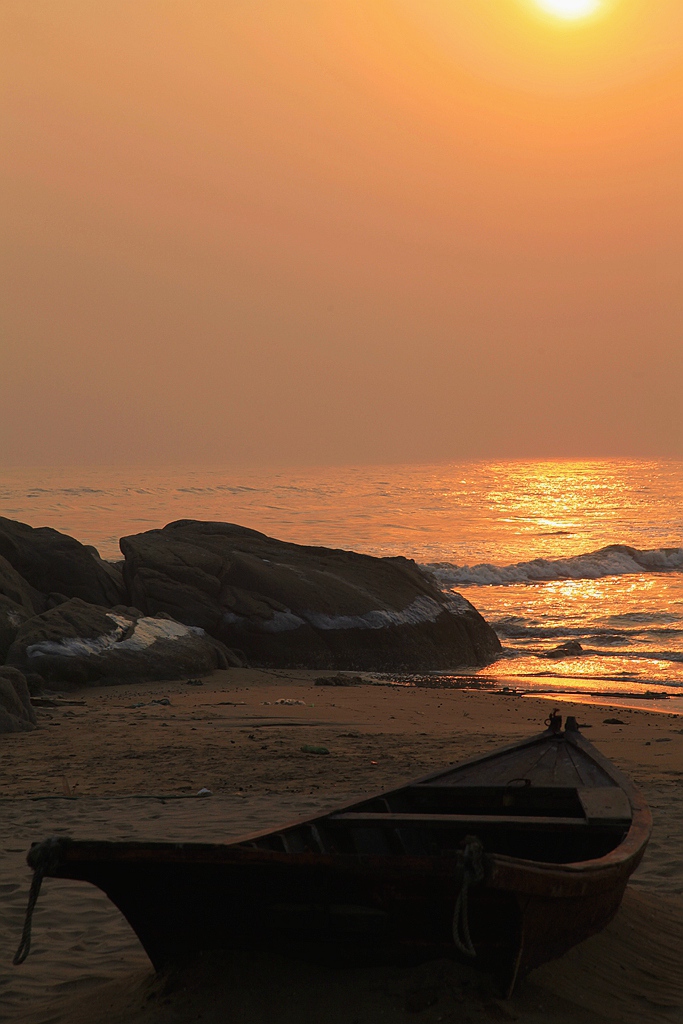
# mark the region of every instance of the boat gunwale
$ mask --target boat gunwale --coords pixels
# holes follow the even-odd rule
[[[277,827],[246,834],[228,842],[216,843],[88,841],[64,838],[59,861],[47,874],[56,877],[77,877],[69,873],[69,865],[88,862],[149,863],[181,863],[237,865],[285,866],[341,870],[354,874],[376,874],[394,879],[423,873],[453,878],[453,859],[441,856],[358,854],[329,854],[311,851],[293,853],[249,847],[244,844],[293,828],[320,823],[328,816],[346,811],[352,806],[434,780],[455,770],[482,763],[548,739],[560,738],[573,744],[598,765],[628,797],[632,812],[631,826],[619,844],[603,856],[582,861],[559,863],[530,860],[494,853],[485,854],[486,868],[485,885],[489,888],[545,895],[551,886],[553,896],[564,897],[587,895],[604,887],[606,881],[625,882],[642,857],[652,829],[652,817],[644,798],[630,780],[578,732],[555,733],[550,729],[529,739],[453,765],[401,786],[365,797],[310,818],[299,819]]]

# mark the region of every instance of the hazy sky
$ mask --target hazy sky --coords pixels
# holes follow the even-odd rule
[[[560,21],[524,0],[0,0],[2,276],[1,290],[0,463],[340,463],[526,456],[683,455],[682,229],[681,188],[683,5],[679,0],[606,0],[593,18]]]

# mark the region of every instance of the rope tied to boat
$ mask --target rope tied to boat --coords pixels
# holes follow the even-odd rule
[[[20,942],[17,950],[13,959],[13,963],[16,967],[25,961],[30,951],[32,918],[37,901],[44,875],[57,866],[63,846],[63,841],[58,837],[53,837],[35,845],[31,848],[28,859],[34,873],[30,889],[24,925]]]
[[[469,928],[468,897],[469,888],[483,880],[484,876],[484,848],[478,837],[472,836],[466,836],[464,841],[463,848],[457,851],[457,866],[462,874],[462,881],[454,909],[452,929],[453,939],[456,947],[460,952],[469,957],[476,957],[476,951],[472,942]]]

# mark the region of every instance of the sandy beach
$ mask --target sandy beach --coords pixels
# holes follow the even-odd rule
[[[643,789],[655,816],[654,833],[644,861],[632,879],[620,913],[605,932],[532,974],[508,1002],[500,1001],[489,978],[445,961],[410,969],[329,970],[287,960],[211,956],[174,978],[157,978],[125,920],[100,892],[85,884],[49,879],[44,885],[34,919],[33,949],[25,965],[13,967],[10,962],[20,935],[30,876],[23,859],[30,842],[59,834],[108,839],[222,840],[314,813],[536,732],[553,706],[548,700],[486,692],[399,687],[383,684],[336,687],[315,685],[316,673],[231,669],[214,673],[198,687],[182,682],[88,689],[42,701],[36,732],[2,737],[0,886],[6,909],[0,925],[2,1022],[139,1021],[328,1021],[363,1024],[384,1020],[456,1021],[679,1021],[683,1015],[683,867],[680,850],[683,833],[683,717],[636,709],[562,703],[563,714],[576,714],[593,742]],[[306,744],[327,746],[329,755],[303,753]],[[213,795],[196,798],[203,787]]]

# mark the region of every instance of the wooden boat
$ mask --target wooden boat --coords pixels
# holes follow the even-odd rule
[[[562,732],[560,715],[553,714],[546,731],[526,741],[440,771],[395,790],[376,795],[324,815],[224,844],[76,841],[59,837],[31,847],[27,861],[34,870],[33,905],[43,876],[84,880],[98,886],[125,915],[157,969],[181,962],[204,950],[257,947],[315,956],[337,963],[417,959],[453,955],[499,972],[505,990],[511,991],[517,978],[603,928],[617,912],[628,879],[642,857],[652,828],[649,808],[632,784],[581,735],[572,717]],[[30,914],[16,962],[24,959],[30,939]]]

